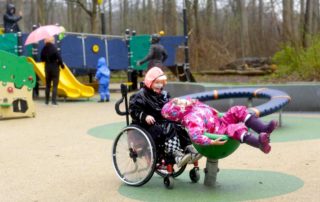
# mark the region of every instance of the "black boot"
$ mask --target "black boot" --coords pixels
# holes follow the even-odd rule
[[[251,115],[249,119],[245,122],[245,125],[250,128],[256,132],[260,134],[260,133],[264,132],[265,133],[272,133],[274,129],[278,126],[278,122],[274,120],[270,121],[268,124],[264,124],[259,118],[254,115]]]
[[[243,139],[243,143],[245,143],[251,146],[258,148],[263,152],[267,154],[268,153],[271,151],[271,146],[269,145],[270,139],[270,134],[266,133],[262,133],[258,136],[256,136],[249,132],[247,132],[244,137]]]

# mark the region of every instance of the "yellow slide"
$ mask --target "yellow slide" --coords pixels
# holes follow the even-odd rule
[[[89,98],[94,96],[94,91],[93,87],[88,86],[84,85],[77,80],[72,73],[69,68],[65,65],[65,68],[60,70],[60,78],[58,86],[58,95],[61,96],[71,98]],[[39,78],[41,79],[44,84],[45,82],[45,76],[44,63],[42,62],[38,63],[33,60],[33,58],[29,57],[28,56],[28,61],[32,63],[34,65],[34,69]]]

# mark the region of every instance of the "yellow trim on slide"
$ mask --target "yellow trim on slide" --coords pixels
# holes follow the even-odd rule
[[[60,78],[58,88],[58,95],[70,98],[88,98],[93,97],[95,92],[94,91],[93,87],[84,85],[78,81],[67,66],[65,64],[65,68],[60,70]],[[44,84],[45,82],[45,76],[44,63],[42,62],[38,63],[33,60],[33,58],[29,57],[28,56],[28,61],[32,63],[34,65],[34,69],[39,78],[41,79]]]

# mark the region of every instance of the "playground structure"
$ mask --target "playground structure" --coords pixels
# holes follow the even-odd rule
[[[105,57],[108,65],[111,70],[128,70],[128,77],[129,81],[134,78],[137,71],[146,69],[146,65],[138,66],[136,65],[136,61],[141,60],[148,52],[151,44],[150,35],[135,35],[126,30],[126,34],[122,36],[116,35],[104,35],[83,33],[65,32],[63,38],[56,37],[57,45],[61,53],[62,58],[65,63],[71,70],[73,74],[80,75],[88,74],[91,78],[96,69],[96,63],[100,57]],[[4,50],[20,56],[22,55],[32,57],[37,63],[39,56],[39,52],[45,44],[42,42],[35,44],[24,46],[28,33],[12,33],[8,34],[2,34],[0,38],[0,50]],[[185,36],[162,36],[160,42],[166,50],[169,56],[163,65],[167,66],[176,76],[183,74],[185,68],[177,64],[176,59],[176,54],[179,49],[187,49],[186,43],[187,39]],[[186,79],[186,77],[182,77],[179,79]],[[132,77],[131,72],[134,72]]]
[[[31,63],[29,63],[25,57],[19,57],[13,54],[0,50],[0,89],[0,119],[6,118],[29,117],[35,117],[35,111],[34,104],[32,98],[32,91],[35,85],[36,77]]]
[[[126,126],[115,139],[112,152],[113,166],[119,178],[126,184],[134,186],[140,186],[148,182],[151,178],[154,172],[159,172],[157,155],[155,151],[155,145],[150,135],[143,129],[134,125],[129,125],[129,117],[126,85],[121,85],[122,98],[115,105],[116,112],[120,115],[126,115],[127,128]],[[262,88],[264,89],[250,88],[236,88],[234,89],[214,90],[214,91],[191,94],[183,96],[185,98],[199,99],[201,101],[208,101],[213,99],[236,98],[247,98],[250,100],[253,98],[269,98],[268,102],[258,106],[249,108],[250,111],[261,117],[268,115],[280,110],[289,103],[291,98],[284,92],[277,90]],[[204,184],[207,186],[215,186],[218,172],[218,161],[232,154],[239,147],[240,142],[230,138],[226,135],[205,133],[206,136],[214,140],[220,137],[227,142],[223,145],[202,145],[194,144],[195,148],[207,159]],[[174,178],[179,176],[186,168],[174,170],[171,164],[164,163],[163,163],[167,170],[160,176],[164,177],[164,185],[169,189],[173,188]],[[195,167],[190,170],[189,176],[192,182],[196,182],[200,179],[199,168],[196,162]],[[120,103],[125,102],[125,112],[120,111]]]
[[[88,86],[84,85],[77,80],[71,72],[67,66],[65,66],[65,68],[60,70],[60,78],[58,86],[58,95],[64,97],[73,98],[90,98],[90,97],[94,96],[94,91],[93,87]],[[45,72],[44,63],[39,63],[35,62],[30,56],[27,60],[33,64],[35,72],[42,81],[44,84],[45,82]]]
[[[253,98],[265,98],[269,99],[269,101],[261,105],[249,108],[249,111],[259,117],[266,116],[282,109],[286,105],[290,102],[291,98],[288,94],[281,91],[272,89],[264,88],[235,88],[231,89],[216,90],[207,92],[196,93],[183,96],[181,97],[186,98],[197,99],[201,101],[206,101],[218,99],[239,98],[248,98],[251,103]],[[221,146],[213,146],[193,144],[198,151],[200,153],[207,158],[205,173],[205,177],[204,184],[207,186],[214,186],[216,182],[217,174],[219,170],[218,167],[218,160],[226,157],[233,153],[239,146],[240,144],[239,142],[232,139],[225,135],[223,135],[223,140],[227,140],[227,143]],[[220,135],[205,133],[206,136],[213,140],[222,136]],[[280,121],[281,124],[281,118]]]

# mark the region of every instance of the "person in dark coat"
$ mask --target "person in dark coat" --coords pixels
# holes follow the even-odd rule
[[[153,34],[151,38],[151,46],[148,54],[145,58],[140,61],[137,62],[138,67],[139,66],[149,61],[148,66],[148,70],[153,67],[160,67],[163,71],[164,66],[163,64],[166,59],[167,59],[168,55],[166,51],[162,45],[160,43],[159,45],[160,37],[158,34]]]
[[[20,14],[19,16],[15,15],[16,10],[14,5],[12,4],[8,4],[6,14],[5,13],[3,17],[4,27],[4,32],[7,33],[15,33],[20,31],[20,29],[18,23],[22,18],[22,14],[20,11],[19,15]]]
[[[132,118],[132,123],[136,124],[147,130],[155,142],[157,153],[164,151],[168,154],[173,156],[179,168],[192,160],[191,150],[188,154],[184,149],[192,143],[184,130],[176,124],[163,118],[161,114],[161,109],[169,100],[169,94],[162,89],[166,83],[166,77],[161,69],[157,67],[152,67],[146,74],[144,80],[144,86],[135,94],[130,97],[129,106],[129,112]],[[173,145],[169,142],[175,143]]]
[[[64,66],[64,65],[61,57],[55,45],[54,44],[54,39],[53,37],[46,39],[45,40],[45,45],[41,52],[41,61],[45,62],[45,69],[46,83],[45,98],[45,102],[48,106],[49,102],[50,94],[51,83],[53,83],[52,90],[52,103],[53,105],[57,105],[56,96],[57,98],[57,89],[59,81],[60,71],[60,66],[63,70]]]

